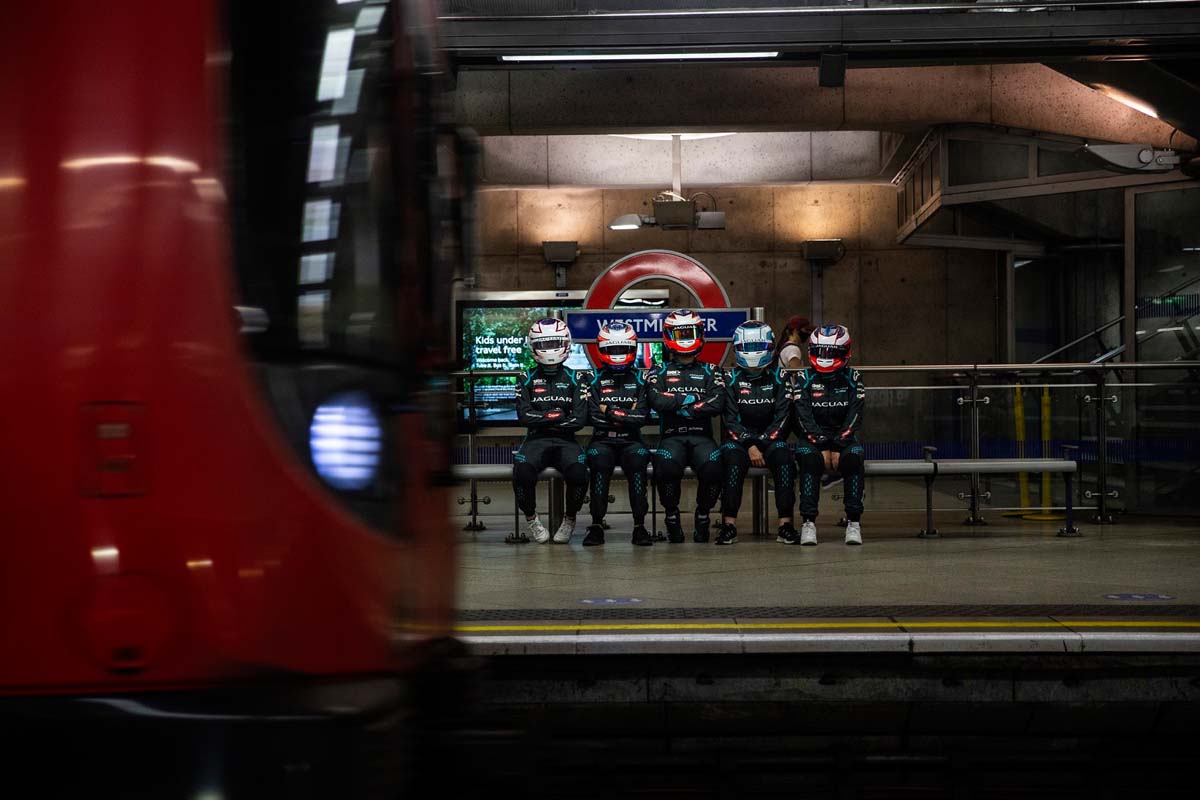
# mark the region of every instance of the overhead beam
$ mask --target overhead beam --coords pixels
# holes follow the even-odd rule
[[[1167,144],[1174,127],[1130,108],[1042,64],[1005,64],[988,66],[955,66],[849,70],[843,87],[819,87],[817,68],[738,68],[697,65],[678,69],[644,68],[592,70],[473,71],[459,74],[455,101],[458,120],[483,135],[533,135],[703,131],[772,131],[871,130],[911,133],[933,125],[952,123],[995,125],[1108,141]],[[1174,145],[1185,149],[1196,145],[1192,136],[1176,135]]]
[[[1152,109],[1158,117],[1194,137],[1200,136],[1200,87],[1151,62],[1141,61],[1086,61],[1051,65],[1054,69],[1083,84],[1104,91],[1115,91]]]
[[[1035,10],[1017,5],[973,6],[929,4],[920,7],[782,8],[717,9],[652,13],[537,13],[535,4],[520,2],[519,7],[529,13],[514,14],[517,3],[493,0],[506,14],[442,16],[442,42],[459,66],[496,66],[499,55],[584,50],[610,52],[752,49],[780,50],[786,59],[814,64],[821,53],[833,50],[847,55],[849,67],[911,64],[985,63],[1107,56],[1144,57],[1193,54],[1200,44],[1200,6],[1187,2],[1078,3]]]
[[[1022,258],[1038,258],[1044,256],[1046,251],[1043,244],[1035,241],[997,237],[963,236],[947,234],[914,234],[903,240],[904,244],[923,247],[973,249],[997,251],[1005,251]]]

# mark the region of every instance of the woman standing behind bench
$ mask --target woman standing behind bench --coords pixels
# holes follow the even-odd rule
[[[795,384],[795,407],[799,427],[796,453],[801,475],[800,509],[804,520],[799,544],[817,545],[816,524],[821,478],[826,471],[837,472],[844,478],[844,501],[847,520],[845,539],[846,545],[862,545],[860,520],[863,509],[864,450],[856,436],[862,424],[866,393],[858,372],[848,367],[851,344],[850,332],[842,325],[825,325],[813,331],[809,340],[809,358],[812,366],[800,373]]]
[[[536,364],[519,382],[517,400],[518,422],[527,428],[527,433],[514,456],[513,483],[517,505],[525,515],[529,532],[536,542],[545,543],[552,538],[536,514],[536,487],[540,472],[548,466],[559,470],[567,486],[564,518],[553,537],[555,543],[568,544],[575,527],[577,514],[587,493],[587,470],[583,453],[574,435],[585,424],[587,395],[573,370],[563,365],[571,349],[571,336],[564,321],[546,317],[531,325],[527,340]]]

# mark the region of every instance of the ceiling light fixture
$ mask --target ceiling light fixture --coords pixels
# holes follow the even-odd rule
[[[646,224],[644,216],[637,214],[625,214],[612,221],[609,225],[610,230],[635,230]]]
[[[673,154],[673,188],[658,193],[652,199],[654,214],[650,216],[634,213],[623,214],[609,223],[610,230],[633,230],[643,227],[657,226],[666,229],[710,229],[720,230],[725,228],[725,213],[716,209],[716,198],[706,192],[697,192],[687,198],[681,192],[681,139],[684,134],[670,134]],[[697,208],[696,198],[702,195],[709,197],[714,210],[701,210]]]
[[[779,55],[779,51],[750,51],[746,52],[666,52],[650,53],[640,52],[618,53],[570,53],[511,55],[500,56],[500,61],[513,63],[530,62],[592,62],[615,61],[661,61],[684,60],[723,60],[768,59],[775,58]]]
[[[645,133],[623,134],[608,134],[613,137],[653,141],[672,141],[673,137],[679,136],[682,141],[699,140],[725,137],[736,135],[736,132],[713,132],[709,133]]]
[[[1169,172],[1179,167],[1181,159],[1177,152],[1171,149],[1156,148],[1147,144],[1127,143],[1125,144],[1085,144],[1082,151],[1100,160],[1107,169],[1122,172],[1136,172],[1159,173]]]

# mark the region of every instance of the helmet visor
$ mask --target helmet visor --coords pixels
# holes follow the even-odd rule
[[[848,354],[848,348],[844,346],[830,345],[818,345],[809,347],[810,357],[814,359],[829,360],[845,359]]]
[[[694,340],[700,338],[700,330],[698,326],[693,325],[666,328],[666,335],[673,341],[683,341]]]
[[[613,357],[632,356],[636,351],[637,347],[634,343],[621,342],[623,343],[603,344],[600,345],[601,352],[608,356]]]
[[[753,341],[738,343],[737,350],[748,353],[764,352],[771,349],[771,343],[765,341]]]
[[[532,349],[537,352],[543,352],[563,349],[569,347],[569,340],[564,337],[548,337],[534,340],[531,343]]]

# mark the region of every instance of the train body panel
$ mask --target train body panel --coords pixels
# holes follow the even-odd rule
[[[0,403],[0,484],[5,518],[0,529],[0,637],[8,654],[0,662],[0,693],[122,691],[291,675],[315,676],[395,671],[407,662],[394,644],[398,621],[436,633],[453,585],[441,526],[407,532],[377,530],[345,509],[284,440],[257,384],[235,314],[228,179],[221,160],[222,47],[219,4],[205,0],[26,5],[21,26],[5,26],[0,102],[22,113],[9,117],[0,133]],[[409,472],[399,492],[433,493],[424,474]]]

